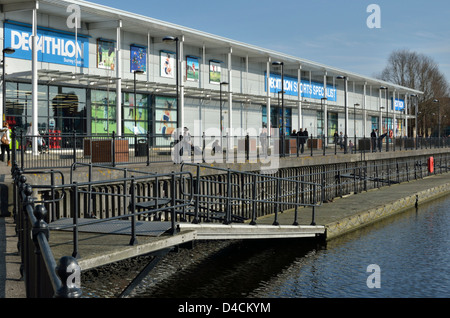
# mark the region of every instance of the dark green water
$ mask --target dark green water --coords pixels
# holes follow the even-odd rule
[[[137,298],[325,298],[446,298],[450,296],[450,196],[420,206],[388,219],[321,245],[311,241],[301,240],[242,241],[214,248],[224,242],[208,242],[200,244],[193,249],[170,254],[150,274],[131,296]],[[378,274],[379,288],[369,288],[368,282],[374,282],[372,274]],[[112,287],[104,286],[90,295],[103,297],[101,289],[110,291]],[[368,265],[377,264],[379,272],[368,271]],[[201,255],[206,249],[213,252]]]

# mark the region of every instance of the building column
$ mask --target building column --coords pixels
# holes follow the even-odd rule
[[[367,82],[365,82],[363,88],[363,98],[362,107],[363,111],[362,122],[362,128],[363,136],[360,137],[370,136],[370,131],[368,135],[367,126],[367,112],[366,108],[367,98]]]
[[[328,104],[327,97],[327,73],[325,70],[324,77],[324,93],[323,97],[327,99],[324,99],[324,103],[323,118],[324,119],[323,128],[324,129],[323,133],[325,137],[324,139],[325,141],[325,147],[328,143],[328,124],[327,105]]]
[[[207,75],[206,75],[208,67],[207,68],[206,61],[206,49],[204,44],[203,43],[202,50],[202,61],[199,67],[200,67],[199,82],[200,80],[199,87],[201,88],[205,88],[206,78]]]
[[[407,137],[409,137],[408,130],[408,114],[409,116],[408,107],[408,97],[406,93],[404,98],[405,102],[404,108],[405,106],[404,112],[405,116],[404,122],[405,120],[405,134],[403,134]]]
[[[394,90],[393,93],[392,107],[393,109],[393,137],[396,138],[397,136],[397,129],[398,125],[396,119],[396,105],[395,107],[396,101],[396,90]]]
[[[270,137],[271,135],[271,114],[270,116],[271,111],[271,107],[270,88],[270,72],[271,58],[269,57],[267,62],[266,69],[266,73],[267,75],[266,80],[266,84],[267,90],[266,88],[267,100],[266,110],[267,122],[267,136]]]
[[[179,95],[179,99],[180,105],[176,106],[180,108],[179,115],[180,113],[180,120],[179,118],[180,127],[178,128],[182,128],[185,126],[184,99],[184,78],[183,74],[185,74],[184,67],[184,59],[182,58],[184,55],[183,50],[184,52],[184,36],[180,36],[178,41],[179,47],[179,51],[177,64],[176,71],[180,73],[178,73],[179,83],[179,88],[180,90]]]
[[[122,113],[121,108],[122,110],[122,78],[121,80],[122,72],[122,65],[121,60],[122,62],[121,51],[121,34],[122,20],[118,20],[118,25],[116,29],[116,40],[117,44],[116,53],[116,78],[117,76],[116,85],[116,113],[117,135],[121,136],[123,132],[122,129]],[[137,101],[134,101],[136,106]]]
[[[379,134],[380,136],[383,132],[382,131],[382,122],[383,118],[382,115],[383,111],[382,109],[383,105],[382,107],[382,102],[381,89],[379,89],[379,108],[380,112],[379,119],[379,124],[378,131],[379,129]]]
[[[37,9],[33,9],[32,14],[32,124],[32,133],[35,137],[39,134],[38,129],[38,69],[37,71],[38,66],[37,43]],[[37,140],[37,138],[33,138],[32,143],[32,151],[33,155],[39,155]]]
[[[298,73],[298,84],[297,82],[298,88],[297,86],[298,94],[298,131],[300,131],[300,128],[303,128],[303,124],[302,107],[301,92],[302,94],[300,87],[301,89],[301,70],[302,66],[300,65],[299,64]]]
[[[233,112],[232,102],[233,104],[232,95],[232,49],[230,46],[227,56],[228,78],[228,130],[225,134],[228,136],[227,141],[227,162],[234,162],[234,151],[230,151],[231,148],[234,148],[233,137],[233,132],[232,128],[233,124],[232,119],[233,121],[232,110]]]

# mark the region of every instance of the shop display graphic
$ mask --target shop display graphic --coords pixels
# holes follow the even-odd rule
[[[130,71],[133,72],[137,70],[145,72],[147,71],[147,49],[144,47],[136,45],[131,45],[130,48]]]
[[[161,51],[160,54],[160,59],[161,77],[172,78],[174,78],[175,71],[175,53],[167,51]]]
[[[211,60],[210,63],[210,83],[216,84],[220,84],[221,78],[221,66],[219,61],[215,61]]]
[[[191,81],[198,81],[199,79],[199,63],[198,58],[188,56],[187,58],[186,56],[186,80]]]
[[[115,68],[115,43],[112,41],[105,40],[101,39],[97,39],[97,67],[103,69],[107,69],[114,70]]]

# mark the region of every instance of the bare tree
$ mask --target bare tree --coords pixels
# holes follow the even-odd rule
[[[440,107],[441,115],[448,112],[449,105],[448,100],[450,93],[450,87],[444,75],[440,72],[438,64],[431,58],[422,54],[405,50],[396,50],[389,56],[387,65],[377,78],[403,86],[422,91],[423,95],[419,96],[418,104],[419,112],[418,120],[420,129],[422,134],[428,134],[427,128],[433,127],[437,129],[438,119],[437,115]],[[444,120],[441,125],[449,126],[449,118],[443,117]],[[434,99],[438,99],[440,103],[433,103]]]

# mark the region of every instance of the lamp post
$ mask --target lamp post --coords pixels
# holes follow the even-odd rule
[[[348,128],[348,107],[347,102],[348,104],[347,97],[348,84],[348,80],[347,76],[338,76],[337,79],[343,79],[344,81],[344,96],[345,104],[344,102],[345,120],[345,125],[344,144],[344,154],[348,153],[347,152],[347,148]]]
[[[326,137],[326,131],[324,129],[325,125],[324,120],[325,119],[324,112],[324,101],[327,101],[327,99],[328,98],[324,97],[322,98],[321,99],[321,111],[322,115],[321,113],[322,129],[322,135],[323,135],[325,139]]]
[[[134,112],[134,141],[135,153],[137,150],[137,136],[139,129],[138,131],[137,124],[137,103],[136,84],[136,74],[141,74],[145,73],[141,70],[134,70]]]
[[[224,85],[228,85],[228,82],[220,82],[220,100],[219,104],[220,108],[220,144],[223,150],[223,121],[222,108],[223,110],[222,103],[222,86]]]
[[[284,142],[285,136],[285,122],[284,118],[285,114],[284,107],[284,63],[279,61],[275,61],[271,63],[273,64],[271,65],[277,66],[281,66],[281,89],[282,99],[281,103],[282,115],[282,123],[281,142],[281,156],[284,157],[285,155],[285,150],[284,152],[285,146]]]
[[[134,119],[135,129],[135,133],[136,135],[137,127],[137,102],[136,85],[136,74],[142,74],[145,72],[141,70],[134,70],[134,106]]]
[[[412,94],[411,97],[416,97],[414,98],[415,104],[414,102],[415,114],[415,122],[416,136],[415,141],[416,139],[415,147],[417,150],[418,146],[418,95],[414,94]]]
[[[386,139],[386,150],[388,153],[389,149],[389,129],[388,112],[388,88],[383,86],[379,88],[386,91],[385,95],[386,103]]]
[[[6,109],[6,92],[5,73],[5,55],[8,54],[12,54],[16,51],[12,48],[8,48],[10,47],[3,49],[2,54],[3,54],[2,57],[2,122],[6,117],[5,118]]]
[[[355,104],[354,105],[354,140],[355,154],[356,152],[356,107],[359,107],[360,105],[361,104],[357,103]]]
[[[440,105],[440,101],[436,99],[435,100],[434,98],[433,103],[438,103],[438,136],[439,148],[440,146],[441,130],[441,120]]]
[[[181,109],[179,103],[179,56],[178,58],[179,52],[179,41],[178,37],[168,36],[167,36],[163,38],[163,42],[168,43],[176,42],[176,92],[177,112],[177,127],[182,129],[181,124]]]

